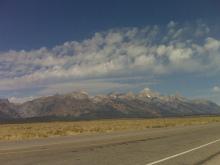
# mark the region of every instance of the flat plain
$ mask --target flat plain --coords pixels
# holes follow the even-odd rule
[[[28,165],[32,164],[45,165],[59,165],[63,164],[68,165],[144,165],[213,165],[219,165],[220,159],[220,122],[214,122],[213,123],[205,124],[182,126],[159,128],[148,128],[141,130],[123,131],[95,134],[83,134],[74,136],[52,137],[41,139],[37,139],[17,141],[4,141],[0,142],[0,164],[7,165]]]
[[[69,136],[81,134],[95,134],[122,131],[143,130],[147,128],[161,128],[168,127],[185,126],[206,124],[220,122],[220,116],[212,117],[194,117],[172,118],[165,118],[143,119],[108,119],[104,120],[82,121],[61,121],[47,122],[25,123],[4,124],[0,124],[0,141],[7,141],[20,140],[35,139],[62,136]]]

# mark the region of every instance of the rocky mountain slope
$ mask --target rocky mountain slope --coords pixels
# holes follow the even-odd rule
[[[160,94],[149,89],[146,89],[137,94],[134,94],[130,92],[126,93],[112,93],[105,95],[89,96],[86,92],[82,91],[78,92],[73,92],[68,94],[62,95],[58,95],[43,97],[26,102],[22,104],[16,104],[11,103],[7,100],[0,100],[0,120],[4,119],[17,118],[32,118],[37,117],[41,118],[54,117],[62,117],[74,119],[90,119],[113,118],[129,118],[160,117],[175,116],[198,115],[214,115],[220,114],[220,106],[212,102],[205,100],[190,100],[186,98],[176,95],[172,96],[164,96]]]
[[[15,105],[9,102],[8,99],[0,99],[0,120],[2,120],[10,118],[18,118],[20,117],[17,111],[18,109]]]

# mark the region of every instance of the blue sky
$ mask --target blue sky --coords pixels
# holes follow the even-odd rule
[[[181,1],[177,0],[138,0],[134,1],[124,0],[95,0],[91,1],[87,0],[76,1],[68,0],[21,0],[17,1],[7,0],[0,0],[0,97],[7,97],[14,101],[21,101],[35,97],[68,92],[81,89],[87,90],[90,94],[105,93],[112,91],[118,91],[122,92],[131,91],[137,92],[142,89],[148,87],[165,94],[178,93],[191,98],[204,98],[220,103],[220,24],[220,2],[212,0]]]

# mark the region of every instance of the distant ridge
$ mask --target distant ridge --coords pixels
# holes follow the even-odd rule
[[[10,102],[6,99],[0,99],[0,120],[15,119],[42,118],[57,118],[80,119],[91,119],[114,118],[136,118],[159,117],[165,117],[174,116],[178,117],[182,116],[203,115],[220,115],[220,106],[210,101],[206,100],[191,100],[178,95],[165,96],[158,93],[147,88],[139,93],[135,94],[131,92],[125,93],[118,93],[114,92],[106,95],[102,95],[90,96],[87,92],[83,91],[74,92],[62,95],[58,94],[51,96],[46,97],[42,97],[20,104],[14,104]]]

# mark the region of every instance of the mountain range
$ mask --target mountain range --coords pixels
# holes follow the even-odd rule
[[[170,95],[166,96],[159,93],[146,88],[139,93],[135,94],[131,92],[125,93],[111,93],[104,95],[89,96],[87,92],[84,91],[74,92],[66,94],[57,94],[52,96],[42,97],[29,101],[23,103],[17,104],[11,102],[7,99],[0,99],[0,121],[7,120],[25,119],[38,118],[57,118],[80,119],[91,119],[114,118],[139,118],[162,117],[169,117],[173,116],[177,117],[182,116],[205,115],[220,115],[220,106],[210,101],[206,100],[191,100],[186,98],[179,95]]]

